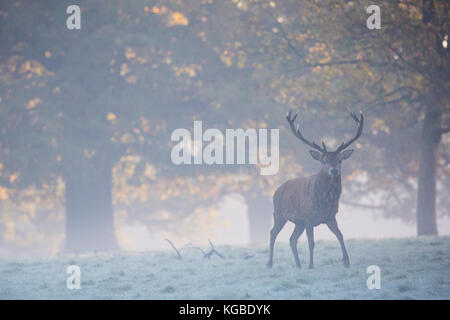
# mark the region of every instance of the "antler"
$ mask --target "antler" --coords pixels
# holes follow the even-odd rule
[[[309,146],[323,153],[326,153],[327,151],[326,147],[324,142],[322,141],[323,148],[322,148],[313,141],[311,142],[304,138],[300,131],[300,127],[298,123],[296,127],[295,127],[294,123],[298,115],[298,113],[296,113],[292,118],[292,110],[291,110],[286,114],[286,118],[290,125],[290,127],[296,137],[302,141]]]
[[[353,112],[350,113],[350,114],[353,119],[358,125],[357,132],[355,136],[356,137],[354,137],[346,143],[342,142],[342,144],[337,148],[336,152],[339,152],[347,148],[348,147],[355,141],[359,138],[362,132],[363,127],[364,119],[362,112],[360,110],[360,118],[358,119],[357,115]]]

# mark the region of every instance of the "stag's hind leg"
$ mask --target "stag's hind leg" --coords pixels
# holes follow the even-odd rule
[[[267,264],[267,268],[271,268],[273,264],[273,250],[275,241],[277,236],[284,226],[286,224],[287,220],[280,215],[274,213],[274,225],[270,233],[270,245],[269,260]]]
[[[345,247],[343,236],[341,232],[338,227],[337,222],[335,218],[334,218],[327,222],[327,225],[331,231],[335,234],[340,244],[343,256],[343,262],[345,267],[349,267],[350,265],[348,254]]]
[[[314,265],[313,262],[313,252],[315,244],[314,243],[314,231],[313,226],[307,226],[306,228],[306,232],[309,246],[310,260],[309,268],[312,269]]]
[[[297,245],[298,240],[305,228],[305,227],[304,223],[300,223],[295,225],[295,228],[290,238],[290,246],[292,250],[294,257],[297,268],[301,268],[301,264],[298,256]]]

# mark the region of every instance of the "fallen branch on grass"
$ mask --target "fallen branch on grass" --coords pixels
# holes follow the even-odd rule
[[[208,241],[211,247],[211,250],[207,253],[204,255],[204,257],[209,259],[212,255],[213,254],[215,253],[216,254],[223,259],[225,259],[225,256],[224,256],[220,253],[217,251],[212,242],[208,239]]]
[[[190,248],[200,250],[203,255],[204,258],[206,258],[210,259],[213,254],[217,255],[223,259],[225,259],[225,256],[218,251],[210,240],[207,241],[209,242],[211,249],[207,252],[200,247],[196,246],[195,246],[191,243],[187,244],[182,248],[180,250],[184,249],[188,249]],[[176,251],[178,259],[181,260],[182,258],[180,252],[170,240],[166,238],[165,240],[169,243],[172,248]]]
[[[191,243],[187,244],[181,249],[187,249],[191,248],[193,249],[197,249],[201,251],[204,257],[206,254],[206,252],[201,248],[197,246],[195,246]]]
[[[183,259],[182,258],[180,253],[173,243],[168,239],[166,237],[165,241],[166,240],[176,252],[179,260]]]
[[[251,258],[255,257],[256,254],[254,253],[247,253],[244,257],[245,260],[251,259]]]

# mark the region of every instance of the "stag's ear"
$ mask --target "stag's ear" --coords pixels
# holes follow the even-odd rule
[[[312,150],[309,151],[312,157],[316,160],[321,160],[322,156],[322,154],[320,152]]]
[[[340,154],[340,158],[341,160],[345,160],[349,158],[352,154],[354,150],[352,149],[348,150],[346,150],[341,153]]]

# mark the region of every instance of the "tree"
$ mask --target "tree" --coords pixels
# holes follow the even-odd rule
[[[430,29],[429,34],[431,38],[430,49],[434,51],[437,58],[437,63],[431,64],[432,68],[431,73],[438,76],[432,79],[434,83],[433,93],[429,102],[425,108],[425,116],[423,120],[420,147],[420,163],[418,179],[417,222],[417,229],[418,235],[437,234],[436,213],[436,176],[438,161],[438,149],[443,135],[450,130],[441,125],[443,114],[450,111],[448,89],[444,93],[440,84],[449,84],[449,52],[447,48],[443,43],[448,35],[448,17],[449,7],[448,3],[441,3],[430,0],[424,0],[423,5],[422,22]],[[443,15],[436,12],[436,5],[447,14]]]
[[[381,2],[382,30],[366,29],[366,3],[292,0],[279,3],[271,1],[207,2],[151,1],[124,4],[107,1],[88,2],[82,5],[82,29],[70,31],[65,28],[65,2],[53,1],[46,6],[15,1],[1,3],[0,92],[1,126],[0,137],[0,198],[8,194],[12,200],[30,188],[44,192],[62,201],[66,209],[66,251],[117,248],[112,209],[128,210],[131,218],[141,220],[150,228],[163,225],[175,229],[180,220],[200,208],[214,209],[224,193],[239,192],[246,198],[253,242],[264,240],[264,229],[269,229],[272,191],[284,180],[315,170],[314,164],[285,127],[284,115],[288,108],[302,109],[301,123],[310,137],[324,137],[331,147],[353,132],[346,111],[361,109],[366,113],[367,124],[363,137],[356,146],[358,151],[347,166],[344,200],[359,206],[373,206],[374,202],[383,203],[381,208],[388,216],[397,215],[408,221],[417,199],[419,233],[434,233],[435,197],[438,211],[449,201],[448,140],[448,84],[448,49],[442,45],[448,29],[448,5],[443,1],[425,1],[425,8],[411,1]],[[190,128],[194,119],[204,120],[205,126],[219,128],[280,128],[280,173],[274,176],[262,177],[250,166],[174,166],[170,161],[170,133],[178,127]],[[162,221],[155,212],[169,210],[172,218]],[[64,196],[55,191],[63,180]],[[355,204],[354,193],[363,195]]]
[[[149,163],[155,169],[159,178],[170,184],[176,175],[188,182],[203,172],[211,172],[215,169],[176,168],[168,160],[168,138],[174,128],[191,126],[193,118],[206,119],[217,127],[224,127],[255,112],[259,106],[254,103],[245,115],[234,112],[251,100],[241,88],[246,87],[245,80],[238,78],[248,73],[241,62],[232,68],[228,56],[214,45],[221,43],[212,36],[220,34],[219,27],[211,34],[204,33],[211,21],[219,16],[206,4],[183,5],[177,2],[122,5],[105,1],[89,2],[82,6],[82,30],[68,31],[65,27],[65,2],[54,1],[45,6],[25,4],[21,2],[7,2],[2,5],[3,20],[1,61],[3,73],[2,110],[7,115],[1,138],[3,171],[9,189],[24,190],[30,186],[56,185],[62,176],[65,190],[63,201],[66,215],[66,231],[65,250],[69,252],[112,249],[117,248],[113,216],[114,169],[123,158],[135,155],[139,160],[133,168],[135,174],[130,177],[131,184]],[[186,214],[184,204],[168,206],[171,198],[159,204]],[[221,168],[222,181],[231,181],[226,177],[229,172],[239,172],[242,168]],[[191,194],[191,209],[205,200],[197,193]],[[207,202],[211,203],[218,197],[210,197]],[[115,198],[126,199],[116,193]],[[153,203],[152,208],[158,208],[158,203]],[[19,130],[16,119],[21,120]]]
[[[359,178],[349,188],[351,194],[367,194],[386,204],[381,207],[389,214],[398,215],[406,219],[411,218],[412,204],[417,199],[417,224],[418,234],[436,234],[436,184],[448,185],[449,178],[445,158],[448,153],[444,150],[438,151],[442,135],[448,131],[449,100],[448,27],[448,2],[429,0],[421,4],[415,1],[384,1],[377,3],[381,8],[381,30],[369,30],[366,26],[368,2],[305,1],[300,4],[288,2],[275,6],[261,4],[255,5],[255,16],[272,17],[273,27],[269,42],[272,56],[278,56],[276,69],[281,71],[279,91],[287,102],[300,95],[303,104],[315,105],[316,112],[321,111],[328,117],[335,117],[349,105],[364,111],[369,119],[364,141],[364,154],[358,157],[355,165],[360,171]],[[440,193],[441,202],[448,198],[448,189],[441,187]],[[436,175],[438,163],[445,163],[440,169],[443,174]],[[287,87],[285,78],[292,78],[292,88]],[[420,149],[420,155],[415,151]]]
[[[39,186],[56,182],[58,176],[62,176],[65,184],[66,230],[65,251],[77,251],[115,249],[117,245],[115,237],[112,207],[112,169],[122,156],[132,153],[153,154],[152,161],[159,164],[168,160],[161,153],[143,152],[143,146],[154,148],[167,142],[157,138],[182,119],[173,119],[174,108],[184,108],[187,103],[182,101],[185,95],[200,85],[188,77],[195,69],[186,69],[190,62],[199,62],[200,57],[196,58],[201,42],[198,36],[186,37],[183,27],[187,24],[187,18],[175,8],[153,9],[143,5],[123,6],[108,2],[91,2],[82,7],[83,28],[78,31],[68,31],[65,27],[65,3],[55,1],[45,6],[9,2],[3,5],[4,27],[2,31],[3,46],[1,55],[4,87],[2,108],[9,112],[1,141],[3,153],[4,172],[21,174],[14,184],[19,189],[32,184]],[[18,130],[15,118],[21,120],[22,127]],[[32,146],[32,157],[26,155]],[[149,101],[157,108],[148,108]],[[193,114],[183,114],[190,120]],[[18,110],[13,109],[14,104],[19,106]],[[23,16],[30,17],[21,22]]]

